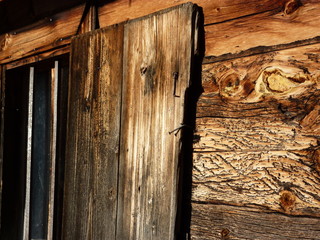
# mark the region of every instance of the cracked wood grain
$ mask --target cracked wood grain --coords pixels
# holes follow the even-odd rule
[[[206,34],[206,57],[205,61],[206,63],[247,55],[257,54],[266,51],[274,51],[279,50],[277,46],[281,48],[290,48],[290,44],[300,43],[306,45],[312,43],[319,42],[320,32],[318,26],[320,22],[320,18],[318,11],[320,4],[318,1],[295,1],[290,0],[285,2],[287,6],[281,11],[267,12],[228,21],[218,24],[210,25],[205,28]],[[296,3],[296,7],[293,6],[295,2],[299,2],[302,4]]]
[[[256,206],[292,215],[306,215],[319,217],[320,190],[318,186],[320,181],[319,168],[319,130],[320,126],[319,109],[320,43],[291,49],[205,65],[203,69],[203,82],[204,92],[200,98],[198,104],[196,127],[194,143],[193,192],[192,200],[203,202],[220,202],[245,206]]]

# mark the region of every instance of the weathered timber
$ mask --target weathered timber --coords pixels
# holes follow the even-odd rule
[[[238,205],[249,206],[259,206],[276,211],[294,215],[301,215],[320,216],[319,211],[319,204],[320,200],[319,195],[320,189],[319,184],[320,178],[319,173],[315,167],[314,155],[313,151],[248,151],[244,152],[198,152],[194,154],[193,189],[193,200],[196,201],[217,203],[221,202]]]
[[[256,54],[260,52],[269,51],[268,47],[272,47],[278,50],[275,46],[279,45],[283,48],[289,48],[288,44],[294,44],[301,41],[300,45],[306,45],[312,43],[319,42],[320,30],[319,31],[320,17],[318,11],[320,4],[318,1],[302,1],[303,4],[291,9],[289,4],[283,11],[277,12],[267,12],[233,20],[218,24],[211,25],[206,27],[206,55],[207,56],[206,62],[214,62],[222,59],[231,58],[235,58],[237,54],[241,56],[244,54],[249,55],[253,53]],[[297,2],[299,1],[291,0],[287,2]]]
[[[117,239],[174,239],[175,235],[179,174],[180,170],[179,165],[179,156],[182,145],[181,133],[184,121],[185,93],[190,84],[190,80],[195,36],[196,8],[191,4],[186,4],[180,7],[136,21],[129,22],[125,27],[124,58],[124,74],[120,150],[118,213]]]
[[[0,63],[7,63],[19,59],[41,53],[46,51],[50,51],[56,48],[62,47],[70,43],[71,37],[75,35],[82,15],[83,6],[79,6],[69,11],[57,14],[51,17],[19,30],[9,33],[0,36]]]
[[[204,0],[194,0],[192,2],[202,7],[205,17],[204,21],[205,25],[217,23],[236,18],[268,11],[280,11],[288,0],[255,0],[251,1],[237,0],[224,0],[220,1]],[[162,0],[164,1],[151,0],[147,1],[143,0],[136,0],[132,1],[124,0],[117,0],[104,5],[103,5],[99,11],[100,19],[102,26],[118,23],[127,20],[136,18],[164,9],[184,3],[189,2],[189,0]],[[244,5],[246,7],[240,7]]]
[[[69,94],[69,106],[67,142],[64,210],[62,239],[115,239],[116,223],[117,194],[120,118],[121,89],[122,71],[123,37],[123,24],[76,37],[72,43]]]
[[[20,29],[14,32],[7,33],[0,36],[0,64],[9,63],[25,57],[41,54],[46,51],[51,51],[56,48],[70,44],[71,38],[76,32],[83,12],[84,4],[68,11],[57,14],[51,17],[25,28]],[[203,8],[205,24],[214,24],[233,19],[265,12],[280,12],[287,1],[288,0],[256,0],[252,1],[236,0],[237,1],[226,0],[215,2],[208,0],[203,1],[197,0],[193,1]],[[118,0],[107,3],[99,8],[99,20],[101,28],[107,26],[146,15],[156,11],[187,2],[187,0],[169,1],[151,1],[137,0],[133,1],[123,0]],[[207,51],[209,55],[214,55],[210,49],[217,33],[219,34],[219,29],[214,30],[208,26],[206,37],[210,43],[207,44]],[[86,25],[92,28],[92,18]],[[305,0],[303,3],[315,2],[315,0]],[[224,31],[225,25],[221,29]],[[246,7],[240,7],[245,4]],[[224,51],[222,54],[228,53]]]
[[[303,239],[320,239],[320,218],[302,217],[290,217],[280,214],[270,212],[259,209],[223,205],[207,204],[193,203],[192,206],[193,211],[192,218],[191,239],[194,240],[220,239],[225,240],[244,240],[242,239],[261,240],[283,240],[294,239],[298,240]]]
[[[180,128],[184,121],[185,94],[191,82],[191,68],[197,33],[196,26],[198,9],[192,4],[188,3],[171,9],[109,28],[92,32],[78,37],[72,42],[68,128],[66,167],[63,233],[63,239],[173,239],[175,235],[179,171],[180,151],[182,144]]]
[[[231,60],[213,64],[203,65],[203,82],[204,92],[200,98],[198,104],[194,149],[193,196],[193,201],[214,202],[223,202],[240,205],[256,205],[292,215],[304,215],[319,216],[320,190],[318,186],[320,181],[319,162],[319,139],[320,127],[319,108],[320,44],[302,47]]]
[[[54,66],[51,70],[51,82],[50,91],[51,89],[50,98],[50,121],[49,125],[50,131],[50,160],[49,173],[50,171],[48,202],[48,211],[47,234],[47,240],[53,240],[53,229],[54,217],[55,195],[55,189],[57,189],[56,182],[56,168],[57,162],[56,164],[57,156],[56,157],[57,149],[57,133],[58,127],[57,123],[58,119],[58,83],[60,82],[59,77],[59,65],[58,61],[55,61]]]
[[[8,70],[11,69],[19,67],[33,63],[45,60],[51,58],[52,58],[66,54],[70,52],[70,47],[69,45],[65,45],[56,49],[51,50],[24,58],[5,64],[5,65]]]

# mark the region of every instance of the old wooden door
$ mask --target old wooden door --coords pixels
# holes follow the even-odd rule
[[[191,83],[192,63],[196,35],[195,26],[197,11],[193,4],[186,4],[139,19],[120,24],[76,37],[72,42],[69,108],[66,167],[63,231],[63,239],[173,239],[176,219],[178,178],[179,174],[179,157],[182,141],[180,128],[184,127],[185,92]]]

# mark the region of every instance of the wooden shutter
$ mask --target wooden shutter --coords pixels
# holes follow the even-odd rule
[[[171,134],[173,130],[184,126],[185,93],[190,84],[192,63],[195,40],[195,24],[197,12],[195,6],[189,3],[142,18],[79,36],[72,40],[68,129],[66,167],[63,233],[63,239],[173,239],[176,219],[178,181],[179,169],[178,165],[181,146],[181,132],[177,131]]]

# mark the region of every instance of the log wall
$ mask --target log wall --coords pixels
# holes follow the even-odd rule
[[[316,0],[224,0],[218,1],[194,0],[203,9],[205,30],[205,56],[203,61],[202,78],[203,92],[198,102],[193,154],[191,238],[197,239],[319,239],[320,225],[320,193],[319,182],[320,178],[319,121],[319,107],[320,17],[320,2]],[[71,37],[75,35],[84,6],[80,6],[70,11],[58,14],[26,28],[0,36],[0,64],[4,64],[9,68],[68,52]],[[116,0],[99,7],[100,26],[103,27],[138,17],[169,7],[187,2],[183,0],[172,1]]]
[[[267,11],[206,26],[206,56],[203,63],[202,76],[203,92],[198,102],[193,157],[191,239],[320,239],[319,215],[320,201],[319,183],[320,179],[319,164],[319,66],[320,49],[319,40],[320,31],[316,27],[320,22],[318,18],[319,3],[308,1],[286,1],[281,11]]]

